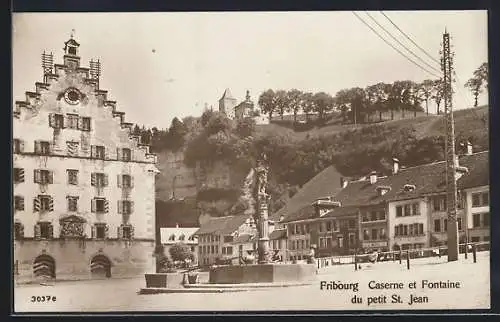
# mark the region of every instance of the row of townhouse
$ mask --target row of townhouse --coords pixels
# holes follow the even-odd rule
[[[340,191],[332,197],[321,198],[293,213],[287,214],[280,223],[287,228],[288,242],[287,259],[302,259],[309,254],[311,245],[316,245],[316,256],[343,255],[361,251],[379,251],[415,249],[447,244],[447,221],[445,171],[445,162],[439,162],[408,168],[400,169],[399,162],[394,158],[393,175],[382,177],[373,172],[367,177],[360,180],[349,182],[342,179]],[[460,243],[471,242],[490,241],[489,191],[489,152],[472,153],[470,148],[468,153],[457,158],[458,222]]]

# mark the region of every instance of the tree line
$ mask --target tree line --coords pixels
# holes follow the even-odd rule
[[[406,111],[413,112],[415,117],[418,111],[424,111],[423,104],[426,114],[429,115],[429,103],[435,103],[437,115],[441,113],[441,106],[444,101],[444,87],[442,79],[427,79],[419,83],[408,80],[386,83],[380,82],[363,88],[357,87],[341,89],[334,95],[324,92],[313,93],[301,91],[296,89],[286,90],[276,90],[268,89],[259,96],[258,102],[262,111],[268,115],[270,119],[277,113],[283,121],[284,114],[293,113],[293,122],[297,124],[297,117],[300,113],[304,113],[308,122],[312,113],[317,114],[320,121],[325,121],[329,112],[336,111],[340,113],[344,122],[363,123],[374,121],[374,115],[378,115],[378,119],[382,122],[382,114],[389,111],[391,115],[393,121],[395,111],[400,111],[404,119]],[[475,107],[478,103],[478,97],[488,85],[488,68],[487,63],[483,63],[473,74],[472,78],[464,86],[470,89],[475,99]]]

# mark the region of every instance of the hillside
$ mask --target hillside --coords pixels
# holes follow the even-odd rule
[[[374,170],[384,173],[390,169],[390,159],[396,155],[404,166],[411,166],[443,159],[443,151],[444,117],[436,115],[418,115],[413,118],[413,113],[405,117],[376,124],[338,125],[338,117],[332,117],[324,126],[315,126],[305,131],[295,131],[285,122],[272,123],[268,125],[257,125],[254,134],[255,144],[268,153],[271,166],[271,188],[273,196],[277,201],[274,211],[282,207],[283,202],[293,195],[297,189],[323,170],[333,165],[342,176],[360,176]],[[183,151],[173,154],[164,152],[158,153],[161,173],[157,181],[157,199],[166,201],[171,198],[173,189],[177,198],[195,197],[201,187],[223,189],[239,189],[242,183],[240,179],[246,175],[246,171],[231,165],[235,161],[218,160],[215,165],[201,173],[199,169],[188,168],[182,161]],[[455,124],[455,132],[458,140],[471,139],[475,151],[488,150],[488,108],[484,106],[472,109],[462,110],[454,112]],[[191,224],[194,219],[182,218]]]

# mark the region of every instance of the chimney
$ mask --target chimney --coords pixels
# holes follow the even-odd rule
[[[179,228],[179,224],[177,222],[175,228]]]
[[[340,177],[340,182],[341,188],[346,188],[346,187],[348,184],[348,180],[346,178],[342,177]]]
[[[397,158],[393,158],[393,167],[392,174],[394,175],[398,173],[399,171],[399,160]]]
[[[375,184],[377,181],[377,175],[376,171],[372,171],[370,174],[369,179],[370,177],[370,184]]]
[[[473,154],[473,147],[471,142],[469,141],[467,141],[467,155],[469,155]]]
[[[279,222],[282,222],[285,218],[284,214],[283,216],[282,214],[279,219]]]

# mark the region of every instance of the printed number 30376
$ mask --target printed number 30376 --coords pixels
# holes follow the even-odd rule
[[[54,302],[56,301],[56,297],[54,296],[31,296],[31,302]]]

